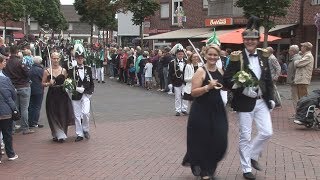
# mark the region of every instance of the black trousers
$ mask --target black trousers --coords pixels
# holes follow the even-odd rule
[[[13,148],[12,138],[13,124],[13,120],[11,119],[7,119],[3,120],[0,120],[0,131],[2,132],[4,144],[5,144],[5,149],[6,153],[9,158],[14,157],[15,155]],[[1,152],[0,154],[0,160],[2,157]]]

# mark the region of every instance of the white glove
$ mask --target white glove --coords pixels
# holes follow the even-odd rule
[[[269,102],[271,106],[270,112],[271,111],[275,108],[275,102],[273,100],[269,100]]]
[[[78,66],[77,65],[77,61],[73,60],[72,59],[71,65],[72,63],[72,67]]]
[[[76,91],[80,93],[83,93],[85,89],[82,87],[76,87]]]
[[[247,96],[252,98],[256,98],[258,95],[256,91],[254,90],[257,90],[257,87],[246,87],[243,91],[242,93]]]

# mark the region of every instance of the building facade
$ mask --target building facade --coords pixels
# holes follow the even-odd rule
[[[83,42],[90,42],[91,31],[91,27],[88,23],[82,22],[80,20],[80,16],[77,14],[75,9],[73,5],[61,5],[61,11],[66,19],[68,24],[68,30],[63,32],[63,37],[66,38],[70,35],[71,39],[81,39],[85,41]],[[39,36],[40,31],[41,27],[39,26],[38,22],[33,19],[31,19],[30,26],[30,34],[32,34],[35,36]],[[92,43],[97,42],[99,34],[99,30],[98,29],[94,24],[93,29],[93,39]],[[60,35],[62,33],[55,32],[54,36],[56,37]],[[52,34],[48,35],[49,36]]]
[[[243,16],[243,10],[234,6],[234,3],[238,0],[157,0],[160,4],[160,10],[156,12],[155,16],[150,18],[150,29],[149,36],[178,30],[182,32],[191,32],[184,29],[197,28],[193,31],[202,31],[199,29],[207,28],[211,28],[215,27],[216,30],[225,30],[245,27],[247,21]],[[274,46],[277,51],[277,56],[284,52],[285,54],[290,44],[296,44],[300,45],[301,42],[310,41],[314,46],[313,51],[312,51],[316,58],[315,65],[316,68],[320,67],[320,34],[315,25],[315,17],[317,13],[320,13],[320,0],[292,0],[286,16],[275,20],[277,26],[270,30],[269,34],[280,37],[283,39],[272,42],[271,45]],[[180,39],[167,39],[153,39],[154,44],[154,48],[161,47],[161,45],[167,45],[183,41]],[[184,12],[179,14],[179,9]],[[180,14],[180,21],[177,19]],[[198,37],[204,37],[198,34],[197,34]],[[188,36],[181,36],[182,38]]]

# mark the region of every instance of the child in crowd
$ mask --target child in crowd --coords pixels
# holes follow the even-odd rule
[[[151,90],[152,88],[152,77],[153,79],[152,73],[153,65],[150,58],[149,59],[148,57],[147,62],[144,68],[145,68],[145,76],[146,88],[147,90]]]

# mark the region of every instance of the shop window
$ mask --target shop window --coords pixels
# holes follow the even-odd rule
[[[160,17],[163,18],[169,18],[169,4],[161,4],[160,13]]]
[[[30,30],[38,30],[38,23],[36,22],[31,22],[30,25]]]
[[[314,5],[320,5],[320,0],[311,0],[311,4]]]
[[[203,0],[203,8],[207,9],[208,7],[208,0]]]
[[[183,11],[183,0],[173,0],[172,3],[172,25],[178,25],[178,13],[182,13],[185,14],[181,11]]]

